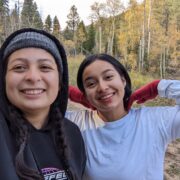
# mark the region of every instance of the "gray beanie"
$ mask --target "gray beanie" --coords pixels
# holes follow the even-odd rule
[[[60,67],[61,73],[63,73],[63,70],[62,59],[59,52],[57,47],[55,43],[53,40],[43,34],[37,33],[39,32],[35,32],[31,31],[33,32],[24,32],[17,35],[10,41],[4,52],[4,56],[3,59],[5,59],[11,54],[15,51],[20,49],[25,48],[32,47],[39,48],[43,49],[47,51],[53,56]]]

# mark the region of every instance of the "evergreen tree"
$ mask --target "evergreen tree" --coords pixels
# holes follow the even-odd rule
[[[44,30],[50,33],[51,33],[52,29],[52,20],[50,15],[49,14],[45,20]]]
[[[10,24],[12,32],[18,29],[19,29],[19,22],[20,24],[19,19],[19,9],[17,4],[15,2],[15,6],[10,15]]]
[[[9,4],[8,6],[9,2],[8,0],[0,0],[0,15],[1,19],[3,16],[7,16],[9,11]]]
[[[53,20],[53,35],[54,35],[58,38],[60,38],[60,24],[58,19],[56,15]]]
[[[39,29],[43,29],[43,23],[39,12],[37,6],[38,5],[34,2],[33,6],[34,10],[33,25],[33,27]]]
[[[8,24],[9,8],[9,4],[8,6],[9,1],[7,0],[0,0],[0,44],[2,43],[7,35],[8,28]]]
[[[33,23],[34,11],[33,0],[24,0],[24,1],[21,13],[21,26],[24,27],[33,27]]]
[[[63,32],[63,36],[65,40],[72,40],[73,38],[73,34],[72,29],[71,31],[67,25]]]
[[[89,26],[87,37],[87,41],[85,43],[85,48],[89,53],[93,53],[93,49],[95,46],[95,33],[96,35],[95,30],[94,23],[91,23],[90,28]]]
[[[79,15],[77,11],[77,7],[76,9],[75,5],[73,5],[70,10],[70,13],[67,15],[68,21],[66,21],[67,25],[70,30],[72,30],[73,36],[74,39],[74,35],[77,28],[80,20]]]
[[[82,53],[84,49],[83,44],[87,39],[87,34],[84,23],[85,22],[81,21],[78,26],[77,28],[76,35],[76,44],[78,48],[79,46],[81,53]]]
[[[21,14],[21,24],[22,22],[21,26],[24,27],[30,27],[41,28],[39,29],[43,28],[43,25],[42,20],[40,16],[40,12],[39,14],[37,7],[37,4],[32,1],[34,0],[24,0],[23,6]]]

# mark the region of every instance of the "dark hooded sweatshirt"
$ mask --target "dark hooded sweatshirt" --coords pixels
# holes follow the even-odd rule
[[[9,124],[10,120],[8,114],[9,114],[8,109],[9,103],[6,97],[5,88],[5,74],[7,63],[5,59],[3,59],[4,55],[4,51],[11,40],[15,36],[20,33],[28,31],[38,32],[44,34],[54,41],[59,51],[60,55],[62,59],[63,70],[62,79],[63,84],[57,98],[55,102],[56,106],[58,107],[63,117],[67,108],[68,92],[68,76],[67,61],[64,49],[57,39],[50,35],[44,31],[28,28],[30,29],[24,29],[17,31],[8,37],[1,47],[0,52],[0,179],[5,180],[20,180],[16,173],[15,166],[15,159],[17,152],[15,144],[15,140],[11,131],[10,132]],[[65,170],[62,160],[58,155],[57,149],[55,146],[55,138],[53,126],[53,123],[49,123],[44,129],[38,130],[33,127],[30,128],[30,132],[24,152],[24,157],[26,165],[30,168],[38,171],[43,174],[45,180],[64,180],[68,179]],[[86,160],[85,149],[84,144],[79,128],[73,123],[66,119],[64,119],[64,136],[66,137],[66,141],[70,151],[68,159],[70,165],[76,175],[75,180],[81,180],[84,171]]]

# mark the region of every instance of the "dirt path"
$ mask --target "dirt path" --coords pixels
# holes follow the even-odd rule
[[[169,145],[166,153],[165,162],[165,174],[164,172],[165,178],[163,179],[168,180],[180,180],[180,140],[178,140]]]

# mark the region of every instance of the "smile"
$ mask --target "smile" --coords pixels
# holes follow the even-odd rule
[[[27,95],[37,95],[41,94],[46,90],[42,89],[30,89],[26,90],[22,90],[20,91]]]
[[[112,97],[112,95],[113,97],[115,93],[110,93],[105,95],[104,95],[98,98],[100,100],[106,100]]]

